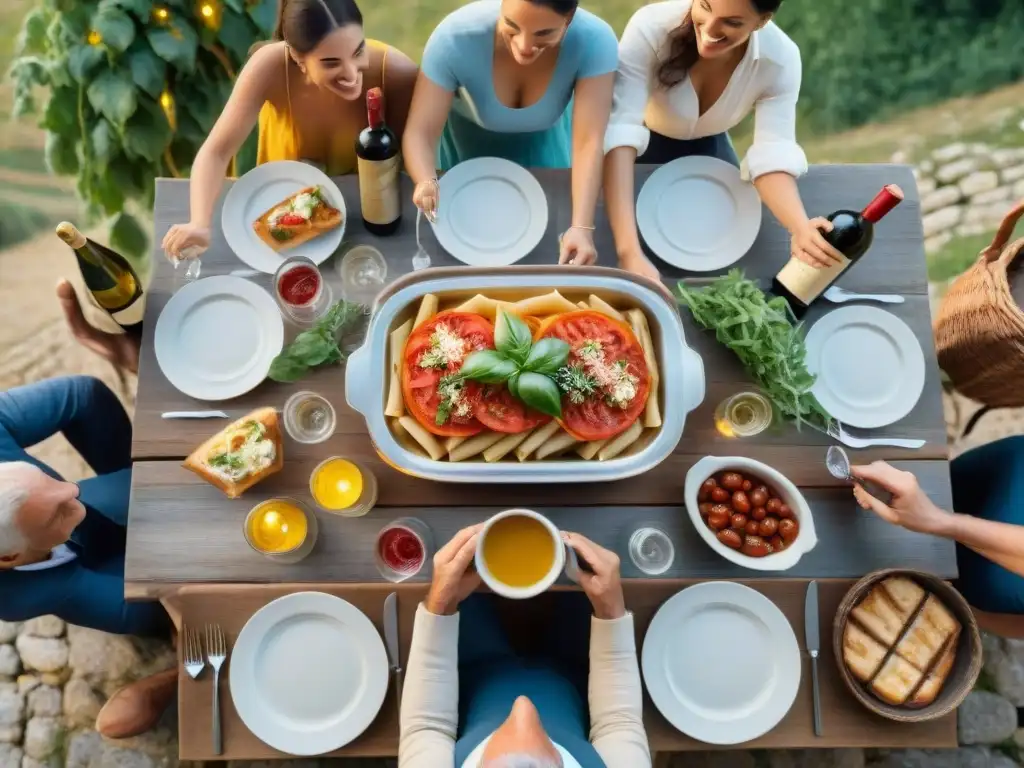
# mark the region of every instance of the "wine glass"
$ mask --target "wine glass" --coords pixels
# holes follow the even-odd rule
[[[382,253],[374,247],[366,245],[357,245],[349,250],[342,259],[339,266],[339,271],[342,282],[342,296],[347,301],[365,306],[367,313],[385,284],[387,275],[387,263]]]

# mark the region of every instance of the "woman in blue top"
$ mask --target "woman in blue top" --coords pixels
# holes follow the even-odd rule
[[[498,156],[526,166],[573,169],[573,206],[571,227],[562,238],[561,263],[589,264],[597,259],[593,239],[595,209],[602,176],[604,134],[610,112],[618,55],[616,35],[606,22],[578,7],[578,0],[478,0],[453,11],[435,30],[427,42],[403,140],[404,163],[416,186],[412,201],[430,217],[440,203],[436,169],[447,170],[468,158]]]

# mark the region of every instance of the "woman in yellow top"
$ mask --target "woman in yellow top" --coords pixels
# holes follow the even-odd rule
[[[198,255],[209,246],[212,217],[229,163],[259,121],[258,163],[286,160],[306,160],[322,166],[330,176],[356,172],[355,140],[368,123],[364,94],[372,87],[382,87],[386,102],[386,121],[401,139],[419,68],[403,53],[385,44],[363,38],[362,16],[354,0],[280,0],[274,40],[256,49],[240,73],[223,112],[197,154],[191,172],[190,222],[173,226],[163,239],[163,249],[170,257],[185,258]]]

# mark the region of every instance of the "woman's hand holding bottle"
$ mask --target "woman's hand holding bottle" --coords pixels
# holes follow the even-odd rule
[[[815,268],[825,268],[830,267],[842,261],[845,257],[825,239],[822,233],[832,232],[833,225],[827,218],[817,217],[809,220],[803,225],[792,232],[791,251],[792,256]]]

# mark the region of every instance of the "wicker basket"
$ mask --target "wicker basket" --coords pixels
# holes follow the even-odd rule
[[[973,689],[982,668],[982,649],[980,633],[976,620],[968,603],[951,585],[936,576],[922,572],[896,569],[887,569],[874,572],[864,577],[851,588],[838,607],[833,623],[833,650],[841,678],[855,698],[869,710],[890,720],[907,723],[924,722],[943,717],[958,708]],[[961,625],[954,664],[939,695],[931,704],[918,708],[890,705],[875,696],[854,677],[844,662],[843,643],[844,632],[852,610],[876,584],[891,576],[903,576],[912,579],[928,592],[934,594],[954,615]]]
[[[935,324],[935,340],[939,364],[956,390],[968,397],[991,407],[1024,407],[1024,313],[1012,296],[1008,278],[1008,268],[1024,249],[1024,237],[1007,246],[1017,221],[1024,215],[1023,200],[1004,219],[991,245],[982,252],[977,262],[953,283],[942,303]]]

